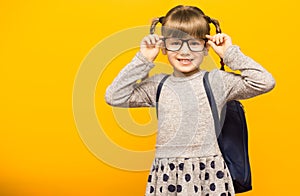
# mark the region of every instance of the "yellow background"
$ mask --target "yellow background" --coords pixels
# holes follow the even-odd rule
[[[274,75],[277,83],[275,89],[270,93],[243,102],[245,106],[249,129],[249,142],[254,190],[243,195],[256,196],[273,195],[298,195],[299,169],[299,101],[299,17],[297,0],[276,1],[202,0],[171,0],[167,1],[155,0],[150,1],[132,0],[113,0],[107,1],[85,0],[19,1],[0,1],[0,87],[1,91],[0,102],[0,196],[69,195],[125,195],[134,196],[143,195],[147,178],[148,172],[132,172],[117,169],[105,164],[91,153],[80,138],[74,120],[72,108],[72,94],[75,77],[82,61],[89,52],[98,42],[116,32],[128,28],[143,25],[148,25],[151,18],[163,15],[172,7],[178,4],[189,4],[198,6],[204,10],[207,15],[219,19],[223,31],[231,36],[234,43],[239,45],[245,53],[260,63]],[[95,98],[98,117],[111,125],[111,130],[105,130],[116,143],[134,150],[144,150],[153,148],[155,136],[140,139],[124,134],[114,134],[122,132],[110,117],[113,110],[103,102],[104,90],[122,66],[130,60],[134,53],[130,51],[127,56],[121,58],[119,67],[116,67],[103,83],[98,85]],[[133,110],[133,116],[142,123],[147,120],[138,117],[146,112],[142,110]]]

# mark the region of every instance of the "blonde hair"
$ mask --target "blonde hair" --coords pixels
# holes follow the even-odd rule
[[[187,34],[196,38],[200,38],[204,39],[206,34],[210,34],[210,27],[209,23],[213,23],[215,25],[217,33],[221,33],[220,25],[218,21],[209,17],[205,15],[203,11],[197,7],[191,6],[186,6],[180,5],[171,9],[165,16],[158,18],[153,19],[150,30],[150,32],[152,35],[155,31],[156,24],[160,22],[162,25],[162,35],[166,37],[173,36],[179,37],[183,37],[187,35]]]

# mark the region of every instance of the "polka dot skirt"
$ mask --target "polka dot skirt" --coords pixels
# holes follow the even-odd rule
[[[145,196],[200,196],[234,196],[234,189],[230,175],[222,156],[212,156],[214,157],[196,158],[156,158],[154,162],[148,178],[146,193]]]

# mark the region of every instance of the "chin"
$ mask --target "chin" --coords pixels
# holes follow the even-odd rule
[[[196,66],[196,67],[193,65],[189,66],[182,66],[178,67],[178,71],[183,72],[181,73],[186,73],[193,72],[199,69],[199,66]]]
[[[180,68],[182,69],[177,69],[178,73],[179,71],[180,73],[185,75],[188,76],[198,72],[199,71],[199,67],[195,68],[189,69],[188,68],[186,69]]]

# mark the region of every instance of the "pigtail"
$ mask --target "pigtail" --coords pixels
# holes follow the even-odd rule
[[[216,33],[222,33],[219,22],[218,21],[218,20],[211,18],[210,17],[205,15],[204,18],[208,21],[206,22],[211,23],[215,26],[216,29]]]
[[[216,33],[222,33],[219,22],[217,21],[219,20],[213,19],[211,17],[211,21],[214,25],[216,29]]]
[[[205,15],[204,18],[208,21],[206,22],[211,23],[215,26],[216,30],[217,35],[218,33],[222,33],[219,22],[218,21],[218,20],[211,18],[210,17]],[[222,58],[220,58],[221,70],[223,70],[224,72],[225,68],[224,65],[225,67],[225,65]]]
[[[150,34],[154,34],[156,25],[159,23],[163,24],[163,21],[165,17],[158,17],[160,18],[156,17],[158,18],[154,18],[152,21],[150,28]]]

